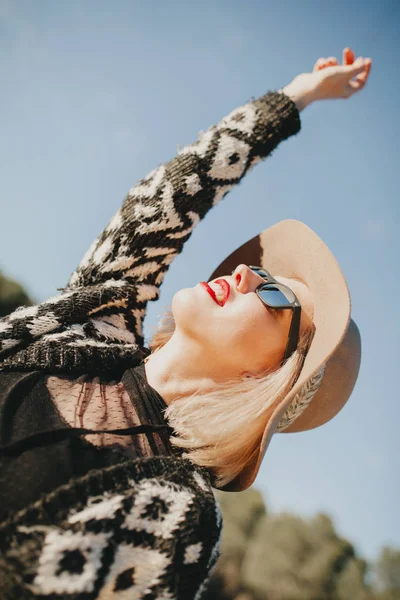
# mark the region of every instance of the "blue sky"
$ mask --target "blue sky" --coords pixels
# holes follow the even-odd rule
[[[399,367],[399,229],[398,168],[400,155],[398,107],[400,88],[398,76],[400,5],[394,1],[317,2],[216,0],[209,2],[104,0],[57,2],[48,1],[0,0],[0,134],[0,268],[22,281],[37,300],[44,300],[63,286],[91,242],[116,211],[129,188],[156,166],[174,156],[178,147],[194,141],[197,134],[252,97],[283,87],[298,73],[311,70],[318,57],[340,56],[344,46],[374,60],[367,89],[349,100],[322,101],[301,112],[302,131],[284,143],[215,208],[198,227],[166,277],[160,301],[150,307],[146,323],[147,335],[176,290],[205,280],[226,254],[267,226],[287,217],[302,220],[318,233],[335,254],[348,280],[352,297],[352,314],[362,333],[363,355],[360,376],[350,402],[334,420],[311,433],[275,435],[256,482],[272,511],[288,510],[307,516],[321,510],[331,514],[339,531],[353,541],[361,554],[372,559],[384,543],[400,546],[399,507],[398,371]]]

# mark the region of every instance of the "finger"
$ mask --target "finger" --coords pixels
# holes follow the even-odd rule
[[[357,76],[356,76],[354,81],[352,83],[361,84],[363,87],[367,81],[371,68],[372,61],[366,62],[363,71]],[[359,86],[357,89],[361,89]]]
[[[366,64],[364,71],[355,78],[355,79],[348,82],[348,85],[351,91],[351,94],[361,90],[365,85],[368,79],[369,74],[370,72],[372,61],[370,61],[370,62]]]
[[[353,64],[355,57],[354,52],[348,47],[343,50],[343,65],[349,65]]]
[[[366,58],[368,59],[365,59],[365,73],[364,78],[366,82],[368,78],[370,73],[372,64],[372,60],[370,58]],[[363,76],[363,74],[360,75]]]
[[[354,94],[356,92],[360,91],[365,85],[365,81],[362,81],[357,78],[356,80],[350,81],[349,80],[348,85],[350,89],[350,95]]]
[[[366,66],[363,59],[360,56],[353,64],[346,67],[345,67],[347,71],[349,77],[353,78],[363,72]]]
[[[319,58],[316,62],[314,67],[314,71],[319,70],[322,68],[324,68],[326,62],[326,58]]]
[[[336,65],[338,64],[338,60],[336,59],[337,58],[332,56],[327,59],[327,63],[329,63],[329,65]]]

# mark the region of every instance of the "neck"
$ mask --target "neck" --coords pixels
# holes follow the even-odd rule
[[[213,373],[213,361],[204,357],[204,352],[196,343],[181,336],[176,330],[169,341],[159,350],[147,358],[145,365],[146,376],[149,383],[162,397],[168,405],[175,400],[181,397],[188,397],[199,391],[207,391],[213,388],[220,379],[217,373]]]

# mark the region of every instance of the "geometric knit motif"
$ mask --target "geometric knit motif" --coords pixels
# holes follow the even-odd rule
[[[14,597],[55,598],[80,600],[105,599],[122,600],[183,599],[199,598],[219,555],[222,524],[220,509],[212,491],[208,472],[193,466],[188,460],[165,457],[132,461],[100,471],[91,471],[88,475],[57,490],[16,515],[0,527],[0,582],[2,567],[7,574],[5,593],[14,593]]]

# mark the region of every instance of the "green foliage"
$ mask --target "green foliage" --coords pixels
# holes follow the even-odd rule
[[[261,493],[252,489],[245,492],[225,492],[217,491],[216,495],[221,507],[223,514],[225,523],[237,527],[246,538],[251,537],[259,519],[266,515],[266,509]]]
[[[241,566],[248,548],[248,540],[252,538],[258,526],[259,521],[266,516],[266,509],[261,494],[254,489],[238,493],[227,493],[216,490],[216,496],[220,504],[223,515],[222,554],[203,600],[248,600],[253,600],[253,596],[243,588],[241,580]]]
[[[351,544],[337,536],[328,517],[319,516],[309,521],[287,514],[282,514],[272,518],[264,518],[258,527],[256,534],[250,542],[246,556],[242,566],[242,574],[245,585],[254,592],[256,597],[265,598],[271,597],[277,600],[307,600],[311,599],[330,600],[338,597],[337,593],[338,581],[343,573],[354,560],[354,550]],[[345,595],[342,584],[342,600],[350,600],[351,596]],[[361,588],[366,588],[361,580]],[[360,595],[360,599],[368,597]]]
[[[0,318],[12,312],[21,305],[32,305],[32,302],[22,285],[12,279],[7,277],[0,272]]]
[[[260,493],[253,489],[239,493],[215,492],[223,513],[224,523],[222,539],[221,556],[210,582],[208,589],[202,600],[400,600],[400,551],[384,547],[374,569],[370,568],[365,560],[358,556],[352,544],[337,534],[332,520],[326,514],[319,514],[308,520],[291,514],[268,515]],[[375,576],[372,586],[366,582],[370,570]]]
[[[375,597],[365,584],[365,578],[367,571],[367,564],[364,560],[355,558],[354,560],[349,561],[338,578],[336,588],[336,596],[337,600],[358,600],[373,599]]]
[[[386,546],[382,549],[375,566],[376,586],[378,590],[377,600],[400,600],[400,551]]]

